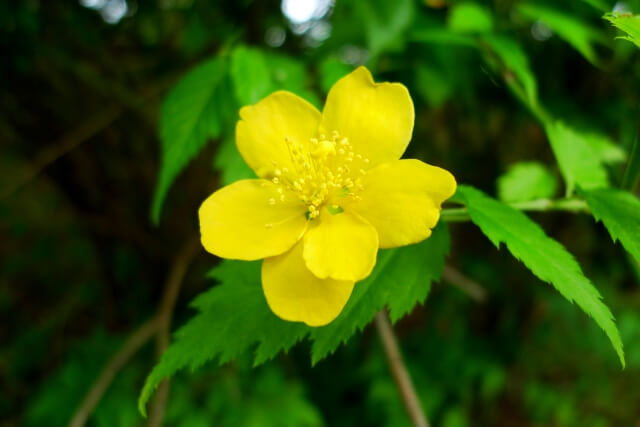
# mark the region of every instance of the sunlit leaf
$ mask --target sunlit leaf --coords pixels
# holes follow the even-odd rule
[[[581,132],[584,140],[591,148],[602,163],[609,164],[616,164],[624,162],[627,158],[627,153],[617,144],[605,135],[594,132]]]
[[[559,243],[546,235],[542,228],[521,212],[509,206],[494,200],[475,188],[467,186],[459,186],[457,196],[463,199],[468,209],[471,219],[497,248],[503,242],[513,256],[519,260],[541,280],[554,286],[557,291],[570,302],[574,302],[604,330],[618,355],[621,363],[624,367],[625,362],[622,342],[612,314],[608,308],[602,301],[600,293],[584,275],[579,265],[570,253]]]
[[[484,7],[476,3],[468,2],[456,4],[450,11],[447,20],[448,27],[453,31],[461,33],[487,33],[492,31],[493,27],[493,19],[491,13]]]
[[[319,65],[320,85],[324,93],[328,93],[330,88],[342,77],[352,71],[352,67],[342,61],[336,57],[331,56],[324,59]]]
[[[640,48],[640,15],[634,15],[626,13],[611,13],[606,15],[603,17],[617,28],[627,34],[618,38],[627,40],[633,43]]]
[[[169,93],[162,106],[159,129],[162,152],[162,163],[152,205],[151,215],[154,223],[158,224],[162,206],[171,185],[179,173],[210,139],[221,135],[224,117],[229,114],[229,85],[225,78],[226,74],[226,61],[221,58],[215,58],[204,62],[189,72]]]
[[[595,219],[602,222],[609,232],[614,241],[619,241],[628,252],[640,263],[640,200],[634,195],[628,192],[616,189],[597,189],[582,192]]]
[[[392,320],[396,320],[412,310],[415,305],[424,301],[430,289],[431,282],[440,278],[444,264],[444,258],[449,249],[449,236],[445,224],[435,229],[431,237],[419,244],[380,252],[377,264],[369,278],[357,284],[349,301],[340,316],[329,325],[314,329],[303,324],[284,321],[274,315],[269,308],[263,294],[260,281],[260,262],[225,261],[212,271],[211,276],[221,282],[195,299],[192,305],[199,312],[176,333],[176,338],[148,377],[139,399],[139,409],[144,415],[146,403],[159,383],[179,370],[188,367],[193,370],[207,362],[216,359],[221,365],[255,348],[255,365],[260,364],[287,350],[305,337],[309,337],[313,341],[312,358],[313,364],[325,357],[353,335],[356,331],[365,327],[379,310],[388,305]]]
[[[240,105],[252,105],[269,94],[273,89],[270,71],[263,54],[260,50],[243,46],[235,48],[231,55],[230,72],[233,83],[235,95]]]
[[[507,172],[498,178],[497,184],[498,188],[498,193],[500,200],[507,202],[517,202],[552,197],[556,192],[558,185],[556,177],[542,164],[535,162],[523,162],[516,164]]]

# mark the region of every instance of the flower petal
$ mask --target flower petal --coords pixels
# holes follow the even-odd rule
[[[254,260],[281,254],[289,249],[300,239],[307,227],[307,221],[305,217],[306,208],[297,198],[289,196],[285,201],[280,201],[277,186],[269,181],[256,179],[238,181],[215,192],[204,201],[199,210],[201,241],[207,251],[220,257],[233,259]]]
[[[344,207],[346,211],[356,212],[374,226],[378,232],[381,248],[391,248],[416,243],[430,236],[431,230],[438,222],[442,203],[454,194],[456,187],[456,182],[452,174],[445,170],[414,159],[405,159],[380,165],[368,171],[362,181],[363,189],[359,194],[362,200],[352,202]]]
[[[414,124],[414,109],[412,100],[406,87],[398,83],[375,83],[367,68],[360,67],[341,79],[331,88],[323,111],[320,131],[328,135],[337,130],[342,137],[348,138],[355,153],[369,159],[371,166],[398,159],[402,156],[411,138]]]
[[[240,113],[241,120],[236,123],[236,143],[239,151],[246,162],[255,172],[258,176],[263,177],[271,175],[274,169],[274,161],[281,167],[287,167],[291,169],[291,160],[285,137],[305,145],[310,138],[316,136],[321,115],[317,109],[305,100],[292,93],[284,91],[277,91],[266,97],[254,105],[241,108]]]
[[[334,320],[340,313],[349,299],[354,285],[354,281],[340,281],[332,279],[321,279],[313,275],[307,268],[302,257],[302,242],[298,242],[291,250],[281,255],[263,260],[262,269],[262,286],[268,305],[277,316],[285,320],[303,322],[310,326],[323,326]]]
[[[344,212],[336,214],[329,213],[327,209],[323,209],[320,215],[305,234],[303,255],[306,265],[313,274],[320,278],[331,278],[339,280],[348,280],[355,281],[362,280],[370,274],[375,264],[378,247],[378,236],[375,228],[363,219],[351,213]]]

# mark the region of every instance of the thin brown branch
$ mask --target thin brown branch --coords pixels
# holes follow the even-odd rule
[[[172,266],[166,283],[158,317],[160,322],[157,334],[157,353],[159,357],[168,347],[170,342],[171,322],[175,305],[180,288],[189,266],[198,253],[200,248],[199,239],[194,237],[186,243],[175,260]],[[162,425],[169,393],[170,383],[166,378],[159,386],[151,406],[148,426],[155,427]]]
[[[83,427],[116,375],[137,352],[142,346],[152,338],[154,334],[158,336],[159,348],[166,349],[169,343],[170,326],[173,311],[180,288],[189,266],[196,255],[198,247],[198,239],[191,239],[178,253],[170,269],[164,287],[163,295],[157,314],[133,332],[120,349],[105,366],[99,376],[88,391],[70,422],[68,427]],[[156,424],[152,424],[153,418],[149,421],[151,425],[159,425],[162,421],[168,393],[168,385],[163,399],[158,405],[162,404],[151,414],[157,413]]]
[[[107,127],[115,121],[123,112],[123,108],[117,105],[113,105],[86,120],[80,125],[54,143],[48,146],[38,153],[35,158],[25,171],[15,182],[11,184],[0,193],[0,200],[7,198],[37,177],[45,168],[53,163],[63,156]]]
[[[403,402],[412,423],[416,427],[429,427],[428,421],[415,390],[412,381],[402,357],[400,349],[395,335],[391,326],[387,312],[383,310],[375,315],[375,325],[382,343],[390,370]]]
[[[96,380],[91,387],[69,423],[69,427],[80,427],[84,426],[88,418],[98,403],[116,375],[133,356],[158,330],[159,322],[157,317],[153,317],[136,329],[125,342],[118,352],[109,360]]]
[[[484,303],[487,298],[487,291],[483,286],[454,268],[447,265],[445,265],[443,271],[442,278],[451,285],[456,287],[473,299],[479,303]]]

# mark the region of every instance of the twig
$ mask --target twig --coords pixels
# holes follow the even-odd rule
[[[134,331],[119,350],[104,367],[101,373],[91,387],[69,423],[69,427],[80,427],[84,426],[88,418],[100,400],[115,376],[131,358],[154,334],[158,329],[159,323],[158,318],[154,316]]]
[[[389,320],[387,312],[384,310],[379,312],[375,316],[375,324],[383,346],[389,367],[405,407],[412,422],[415,427],[430,427],[413,385],[407,369],[404,363],[398,343]]]
[[[159,347],[166,348],[169,342],[170,325],[173,311],[181,285],[188,267],[197,253],[197,239],[191,239],[179,252],[171,266],[164,288],[162,300],[157,314],[133,332],[120,349],[105,366],[99,376],[88,391],[70,422],[68,427],[83,427],[116,375],[144,344],[157,334],[159,341]],[[164,399],[156,410],[157,414],[157,425],[162,422],[168,391],[167,387]]]
[[[443,271],[442,278],[449,283],[462,291],[479,303],[485,303],[487,296],[487,291],[483,286],[463,274],[459,271],[452,267],[445,265]]]
[[[509,203],[512,208],[522,211],[565,211],[575,213],[589,213],[588,206],[585,201],[577,198],[566,198],[562,199],[540,199],[524,202]],[[465,206],[460,208],[446,208],[441,211],[441,220],[449,222],[455,222],[470,221],[468,210]]]
[[[193,237],[184,246],[175,260],[170,270],[165,287],[159,314],[159,327],[157,333],[157,352],[159,356],[168,348],[170,341],[171,321],[175,305],[180,288],[189,266],[197,254],[199,247],[199,239]],[[166,378],[159,386],[152,404],[150,414],[148,426],[153,427],[161,426],[164,416],[169,393],[170,383]]]
[[[61,157],[92,137],[107,127],[117,119],[124,111],[122,107],[114,105],[107,108],[84,122],[79,126],[53,144],[45,148],[37,154],[34,160],[28,167],[23,175],[18,178],[16,182],[3,190],[0,194],[0,200],[7,198],[37,177],[45,168],[56,161]]]

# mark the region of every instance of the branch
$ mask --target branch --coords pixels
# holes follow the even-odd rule
[[[68,427],[83,427],[116,375],[147,341],[151,339],[154,334],[158,334],[158,347],[164,349],[168,346],[171,320],[173,311],[181,285],[187,270],[197,253],[198,239],[190,239],[178,253],[170,269],[164,288],[162,300],[157,314],[133,332],[120,349],[105,366],[99,376],[88,391],[70,422]],[[164,400],[160,402],[155,410],[157,414],[156,422],[161,424],[168,394],[168,386],[163,387],[167,387]]]
[[[189,266],[199,251],[200,246],[199,242],[199,238],[191,238],[184,246],[175,260],[172,266],[166,283],[161,305],[158,315],[159,321],[159,327],[157,333],[157,353],[159,357],[168,348],[170,341],[171,321],[175,305],[180,288]],[[169,393],[170,382],[166,378],[159,386],[152,404],[148,426],[153,427],[161,426],[164,416]]]
[[[525,202],[507,203],[513,208],[522,211],[535,211],[539,212],[550,211],[564,211],[574,213],[589,213],[588,206],[584,200],[573,198],[565,198],[563,199],[539,199]],[[448,222],[462,222],[471,220],[466,206],[460,208],[446,208],[441,211],[441,220]]]
[[[390,370],[410,419],[415,427],[429,427],[429,424],[403,360],[399,346],[388,317],[387,312],[384,310],[379,312],[375,316],[375,324],[382,343]]]
[[[80,427],[84,426],[88,418],[98,403],[116,375],[133,356],[153,335],[158,330],[159,322],[157,317],[153,317],[135,330],[125,342],[120,349],[105,366],[99,376],[89,390],[81,404],[75,412],[73,417],[69,423],[69,427]]]
[[[487,298],[487,291],[483,286],[463,274],[459,271],[452,267],[445,265],[443,271],[442,278],[465,293],[474,300],[479,303],[484,303]]]

